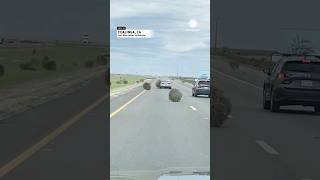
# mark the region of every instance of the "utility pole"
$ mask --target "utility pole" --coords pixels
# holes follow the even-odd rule
[[[216,22],[215,37],[215,47],[214,45],[215,51],[217,51],[218,41],[219,37],[218,39],[219,34],[218,30],[219,32],[219,18],[220,17],[216,18]]]

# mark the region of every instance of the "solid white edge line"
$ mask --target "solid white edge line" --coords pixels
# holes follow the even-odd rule
[[[224,76],[233,80],[244,84],[255,88],[258,89],[262,90],[260,89],[264,89],[260,87],[248,82],[234,77],[226,74],[220,71],[216,70],[213,70],[216,72]]]

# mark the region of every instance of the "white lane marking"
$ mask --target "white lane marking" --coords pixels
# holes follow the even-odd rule
[[[256,143],[261,147],[268,153],[272,155],[279,155],[279,154],[274,148],[269,145],[264,141],[260,140],[256,140]]]
[[[216,70],[213,70],[216,72],[224,76],[233,80],[244,84],[255,88],[258,89],[262,90],[263,88],[260,87],[248,82],[234,77],[226,74],[220,71]]]
[[[193,111],[197,111],[197,109],[195,107],[191,106],[189,106]]]

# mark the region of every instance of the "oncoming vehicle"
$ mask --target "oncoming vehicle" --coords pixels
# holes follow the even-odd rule
[[[169,80],[161,80],[160,84],[160,88],[167,88],[171,89],[172,88],[171,81]]]
[[[203,80],[196,80],[194,84],[194,87],[192,89],[192,96],[197,97],[199,95],[205,95],[210,96],[210,80],[205,79]]]
[[[294,58],[281,59],[270,68],[264,69],[264,71],[267,75],[267,76],[264,82],[263,91],[263,109],[269,109],[274,112],[280,111],[280,106],[292,105],[313,106],[315,111],[316,112],[320,112],[320,60],[316,58],[298,57],[292,57]]]

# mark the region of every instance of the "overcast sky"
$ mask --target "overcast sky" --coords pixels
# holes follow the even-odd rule
[[[91,40],[103,42],[107,42],[107,35],[106,30],[108,29],[107,24],[107,0],[0,0],[0,35],[4,33],[7,37],[26,39],[49,40],[79,40],[83,34],[88,33]]]
[[[111,73],[134,73],[143,74],[174,75],[195,76],[201,71],[209,71],[210,63],[210,56],[209,52],[210,48],[210,0],[187,0],[183,1],[179,0],[137,0],[133,4],[131,0],[111,0],[111,29],[110,33],[111,43]],[[116,34],[116,26],[125,26],[129,29],[149,29],[154,31],[154,37],[149,39],[117,39]],[[192,20],[196,21],[197,27],[191,27],[189,23]],[[197,30],[199,31],[190,31],[190,29]]]
[[[320,23],[319,19],[320,15],[320,1],[316,0],[215,0],[212,1],[214,9],[212,10],[213,20],[220,16],[220,41],[218,41],[220,46],[226,46],[238,48],[250,48],[267,49],[286,50],[288,46],[288,42],[296,33],[300,34],[303,38],[311,40],[315,49],[320,50]],[[292,31],[284,30],[284,28],[298,28],[300,31]],[[318,31],[301,31],[302,29],[315,29]]]

